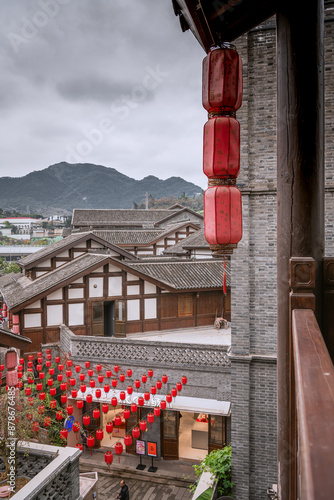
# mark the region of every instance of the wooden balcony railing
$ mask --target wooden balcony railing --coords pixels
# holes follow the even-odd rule
[[[329,500],[334,498],[334,368],[316,319],[314,313],[311,309],[293,309],[292,314],[292,348],[293,352],[292,369],[294,388],[295,404],[292,404],[292,436],[295,436],[296,462],[296,475],[295,480],[296,496],[297,500]]]

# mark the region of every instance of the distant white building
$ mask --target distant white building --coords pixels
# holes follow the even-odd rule
[[[41,219],[37,219],[28,217],[7,217],[9,218],[0,219],[0,232],[2,227],[5,227],[5,222],[8,221],[8,223],[17,227],[19,235],[20,234],[29,234],[32,230],[32,228],[40,224],[41,223]]]

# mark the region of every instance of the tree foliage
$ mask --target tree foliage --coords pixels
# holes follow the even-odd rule
[[[4,259],[5,258],[0,258],[0,274],[2,273],[6,274],[13,273],[20,273],[21,271],[21,269],[19,265],[15,262],[9,262]]]
[[[194,465],[195,473],[199,478],[203,472],[210,472],[218,483],[218,491],[220,495],[230,495],[234,484],[231,479],[231,468],[232,464],[231,455],[232,453],[231,444],[221,449],[214,450],[209,454],[205,458],[199,465]],[[195,489],[193,484],[192,490]]]

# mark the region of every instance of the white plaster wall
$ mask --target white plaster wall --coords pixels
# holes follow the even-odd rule
[[[87,245],[86,241],[80,243],[76,243],[73,245],[77,248],[86,248],[87,246]]]
[[[68,291],[68,297],[69,299],[84,298],[84,289],[82,288],[69,288]]]
[[[109,272],[119,272],[120,270],[121,269],[116,266],[112,264],[109,264]]]
[[[47,326],[51,326],[58,325],[62,323],[63,323],[63,305],[48,305],[47,308]]]
[[[66,263],[68,262],[61,262],[57,261],[56,264],[56,268],[57,268],[65,264]]]
[[[140,293],[140,286],[138,285],[133,285],[129,286],[128,284],[127,289],[127,294],[130,295],[139,295]]]
[[[103,297],[103,278],[101,277],[98,277],[94,278],[89,278],[89,297]],[[96,285],[96,287],[93,286]]]
[[[99,243],[94,241],[95,240],[91,240],[91,248],[100,249],[104,248],[104,246],[103,245]]]
[[[157,255],[162,255],[164,251],[164,248],[157,248],[156,251]]]
[[[128,321],[135,320],[139,320],[140,318],[140,300],[128,300],[127,303],[127,319]]]
[[[78,280],[74,281],[73,280],[73,284],[82,284],[84,282],[83,277],[79,278]]]
[[[47,296],[47,300],[62,300],[63,298],[63,289],[60,289]]]
[[[78,325],[83,325],[84,323],[84,305],[85,304],[82,303],[78,304],[69,304],[68,307],[68,318],[69,326]]]
[[[57,257],[63,258],[62,257],[68,258],[69,256],[69,250],[66,250],[59,254],[57,254]]]
[[[108,295],[111,296],[118,296],[122,295],[122,277],[120,276],[118,277],[109,277],[108,284]]]
[[[24,314],[24,328],[30,328],[37,327],[41,327],[41,314],[39,313],[36,313],[32,314]]]
[[[144,299],[144,307],[145,319],[153,319],[157,317],[157,302],[156,298],[147,298],[149,299]]]
[[[50,267],[51,265],[51,259],[47,259],[43,261],[42,262],[40,265],[42,267]]]
[[[98,268],[93,271],[95,273],[103,273],[104,271],[104,267],[102,266]]]
[[[151,294],[156,293],[156,289],[157,290],[155,285],[149,282],[145,281],[144,282],[144,293],[147,294]]]
[[[41,302],[39,301],[37,301],[33,303],[32,304],[25,307],[25,309],[29,309],[40,308],[41,306]]]
[[[76,258],[80,256],[85,254],[85,252],[73,252],[73,257]]]
[[[38,271],[37,270],[36,275],[37,278],[47,273],[47,271]]]
[[[136,276],[130,273],[127,273],[127,281],[137,281],[139,278]]]

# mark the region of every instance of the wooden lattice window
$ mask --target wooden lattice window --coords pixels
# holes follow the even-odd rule
[[[178,301],[178,316],[180,317],[189,316],[193,316],[193,297],[191,296],[179,296]]]

